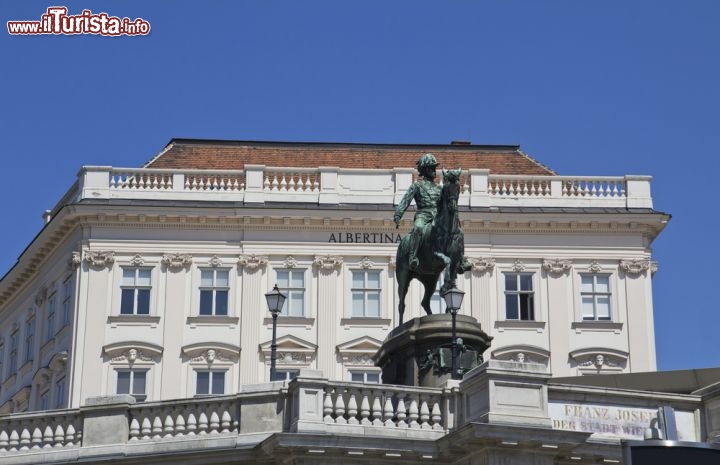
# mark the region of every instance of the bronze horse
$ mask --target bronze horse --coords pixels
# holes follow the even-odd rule
[[[423,285],[425,290],[421,305],[427,314],[432,314],[430,303],[431,298],[436,288],[440,274],[445,271],[442,292],[455,286],[458,273],[462,274],[464,270],[460,267],[464,256],[464,235],[459,226],[458,211],[458,200],[460,192],[459,181],[461,170],[443,170],[443,185],[438,203],[438,212],[432,224],[429,236],[422,243],[418,252],[420,264],[417,270],[411,270],[409,266],[409,255],[410,235],[405,235],[399,244],[396,256],[396,278],[398,285],[399,307],[399,325],[403,324],[403,316],[405,309],[405,297],[412,279],[418,279]]]

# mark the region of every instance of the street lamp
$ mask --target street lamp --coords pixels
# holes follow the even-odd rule
[[[456,315],[461,306],[465,293],[455,287],[454,287],[443,292],[441,296],[445,301],[447,307],[452,316],[452,344],[451,348],[452,352],[452,379],[459,379],[457,368],[457,349],[456,326]]]
[[[273,323],[271,349],[270,381],[274,381],[276,377],[276,353],[277,349],[276,338],[276,334],[277,318],[282,309],[287,296],[281,293],[276,284],[275,284],[274,288],[269,292],[265,294],[266,299],[269,310],[272,313]]]

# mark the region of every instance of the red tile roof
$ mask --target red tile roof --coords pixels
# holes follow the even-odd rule
[[[518,146],[482,145],[452,145],[390,144],[273,142],[229,141],[188,139],[173,139],[156,157],[144,166],[150,168],[195,169],[220,169],[241,170],[247,163],[277,167],[306,167],[335,166],[343,168],[368,168],[389,169],[397,167],[414,167],[420,155],[429,152],[435,155],[441,167],[450,168],[485,168],[496,174],[555,175],[553,171],[523,153]]]

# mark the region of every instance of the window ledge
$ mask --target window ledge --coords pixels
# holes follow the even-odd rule
[[[303,326],[309,329],[313,326],[315,322],[315,318],[302,317],[296,316],[279,316],[277,320],[277,326]],[[263,321],[263,325],[272,325],[272,317],[266,317]]]
[[[107,321],[114,328],[118,326],[144,326],[157,327],[161,316],[149,315],[121,314],[123,315],[114,315],[108,316]]]
[[[499,332],[503,332],[507,330],[537,331],[539,333],[543,333],[547,322],[542,321],[526,320],[500,320],[495,322],[495,327]]]
[[[341,325],[348,329],[351,327],[383,327],[383,329],[387,329],[391,325],[392,321],[391,319],[382,318],[378,317],[353,317],[349,318],[341,318]]]
[[[200,315],[196,316],[191,316],[187,317],[187,323],[191,328],[198,325],[202,326],[211,325],[226,325],[231,327],[238,325],[239,321],[239,317],[229,316]]]
[[[23,377],[30,371],[33,365],[33,360],[31,359],[32,360],[28,360],[20,367],[19,372]]]
[[[579,321],[571,323],[571,329],[577,333],[588,332],[613,332],[616,334],[620,334],[623,328],[623,322],[601,321],[588,320],[590,321]]]

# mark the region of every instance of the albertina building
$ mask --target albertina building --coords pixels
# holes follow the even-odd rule
[[[59,203],[45,214],[46,224],[0,283],[0,457],[19,464],[51,447],[60,451],[42,461],[74,462],[85,456],[145,459],[191,462],[201,450],[204,463],[407,463],[408,459],[447,463],[512,463],[619,463],[625,460],[618,441],[674,434],[674,439],[696,443],[717,440],[720,422],[720,369],[695,370],[693,376],[651,373],[656,369],[651,276],[657,271],[650,247],[670,217],[654,208],[648,176],[560,176],[513,146],[488,146],[457,142],[447,145],[413,145],[218,141],[174,139],[142,168],[85,166]],[[410,210],[396,230],[392,213],[416,175],[415,161],[430,151],[444,168],[462,168],[459,208],[466,255],[474,267],[457,280],[466,297],[460,313],[475,318],[493,339],[481,366],[443,388],[413,388],[385,385],[372,357],[398,321],[394,257],[399,240],[413,225]],[[277,379],[269,376],[272,321],[263,295],[277,285],[288,297],[278,322]],[[407,297],[406,320],[421,316],[422,287],[415,282]],[[433,312],[445,312],[437,292],[432,301]],[[658,416],[658,407],[665,407],[673,422]]]

